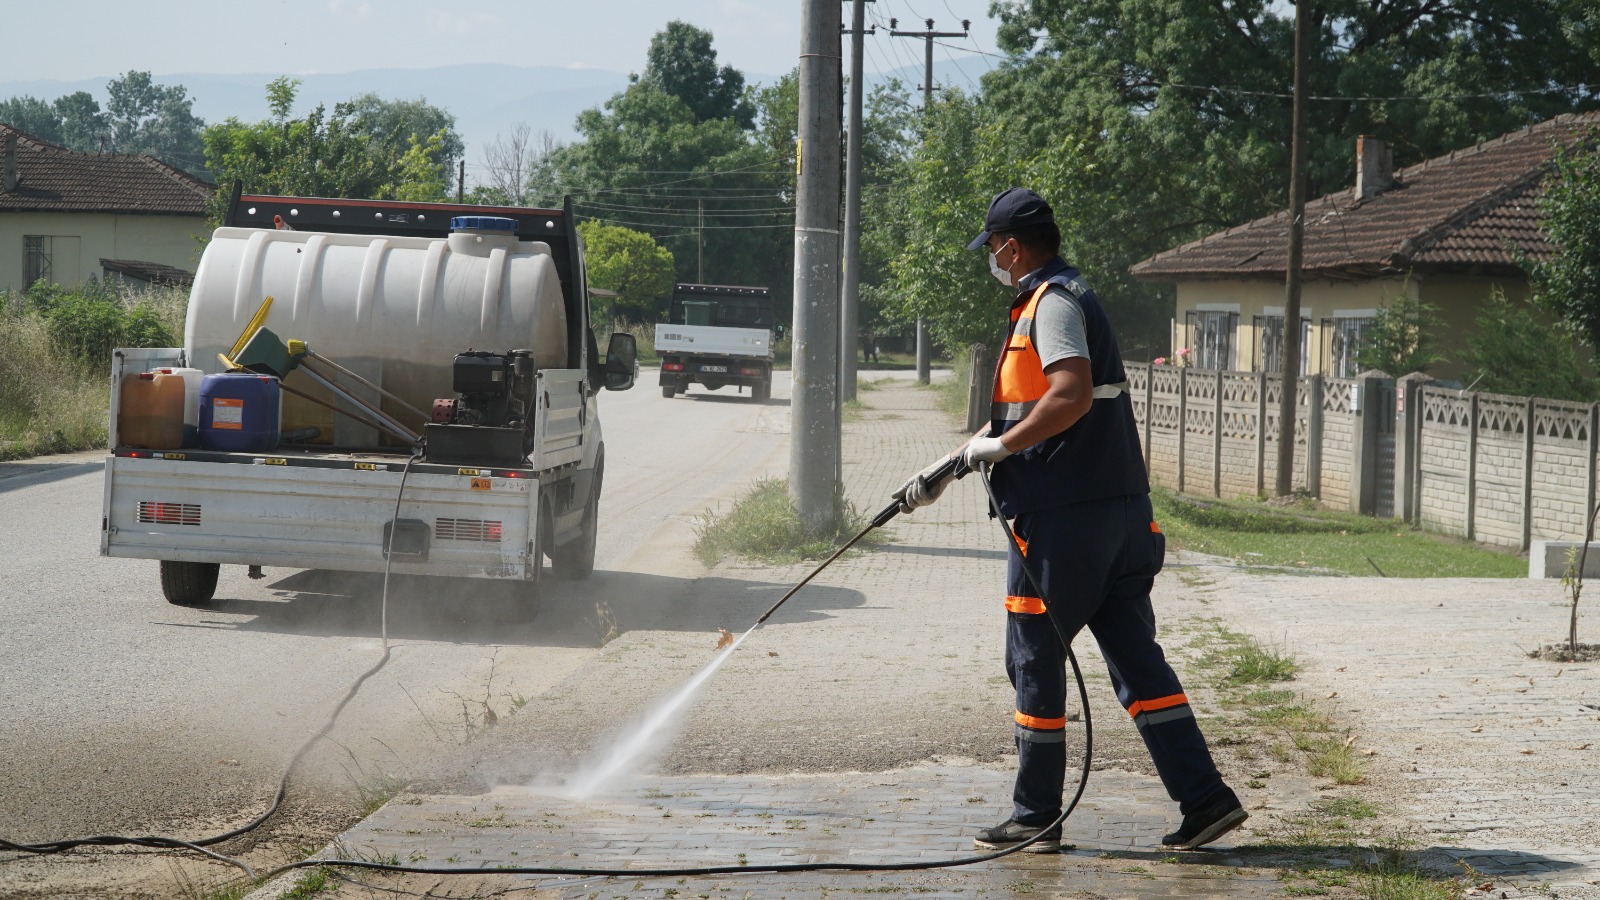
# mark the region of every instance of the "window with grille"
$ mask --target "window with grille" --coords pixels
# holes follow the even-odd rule
[[[24,243],[24,254],[23,283],[24,287],[30,286],[38,281],[54,282],[51,262],[52,240],[49,236],[28,235],[23,237]]]
[[[1329,328],[1329,374],[1343,378],[1354,377],[1362,369],[1356,359],[1365,347],[1374,321],[1373,316],[1359,317],[1334,317]]]
[[[1192,366],[1214,369],[1229,369],[1235,365],[1234,347],[1239,317],[1237,313],[1222,311],[1191,310],[1186,313]]]
[[[1259,371],[1264,371],[1270,374],[1282,374],[1284,365],[1284,316],[1280,315],[1254,316],[1253,321],[1257,350],[1255,357]],[[1308,374],[1309,343],[1311,319],[1303,316],[1301,320],[1299,375]]]

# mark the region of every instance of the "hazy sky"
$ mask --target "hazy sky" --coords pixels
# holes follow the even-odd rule
[[[7,34],[3,79],[82,79],[144,69],[158,75],[187,72],[312,74],[395,67],[425,68],[470,62],[583,67],[625,72],[641,70],[650,38],[671,19],[683,19],[712,32],[719,61],[751,74],[781,74],[794,66],[798,58],[800,3],[795,0],[500,0],[494,3],[441,0],[118,0],[0,1]],[[922,63],[922,42],[887,36],[887,19],[898,16],[901,29],[921,28],[925,17],[934,17],[937,31],[958,31],[961,18],[973,20],[972,40],[946,40],[955,47],[934,46],[936,63],[956,59],[973,81],[993,62],[970,52],[994,50],[994,23],[986,17],[989,0],[878,0],[867,4],[870,24],[874,16],[886,26],[867,38],[866,68],[870,73]],[[841,3],[844,20],[849,21],[849,4]]]

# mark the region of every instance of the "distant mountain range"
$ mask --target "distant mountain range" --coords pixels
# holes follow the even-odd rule
[[[403,68],[365,70],[345,73],[303,75],[295,112],[304,113],[319,103],[328,106],[371,91],[388,100],[422,98],[453,113],[467,146],[468,172],[481,158],[484,145],[522,121],[565,142],[575,137],[574,121],[581,111],[600,105],[628,85],[628,73],[590,69],[474,64],[421,69]],[[235,74],[178,73],[153,76],[158,84],[185,86],[194,101],[193,111],[209,124],[233,117],[252,122],[269,116],[264,87],[277,74]],[[0,98],[29,95],[48,101],[81,90],[91,93],[104,105],[109,76],[77,80],[0,80]],[[968,87],[986,68],[975,56],[935,64],[935,83]],[[922,81],[921,67],[890,72],[884,79],[868,77],[867,87],[894,76],[914,91]],[[772,83],[778,75],[746,73],[747,83]]]

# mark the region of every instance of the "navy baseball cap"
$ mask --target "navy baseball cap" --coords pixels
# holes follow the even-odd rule
[[[975,250],[985,245],[994,232],[1007,232],[1054,222],[1053,211],[1049,204],[1033,191],[1018,187],[1013,187],[1000,193],[991,201],[985,218],[984,229],[968,246],[967,250]]]

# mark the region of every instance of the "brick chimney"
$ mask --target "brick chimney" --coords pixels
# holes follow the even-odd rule
[[[17,164],[16,147],[17,140],[15,134],[7,134],[5,138],[4,157],[4,171],[3,180],[0,185],[6,193],[14,191],[19,181]]]
[[[1392,153],[1387,141],[1364,135],[1357,138],[1357,167],[1355,193],[1358,201],[1371,197],[1391,187],[1394,183]]]

